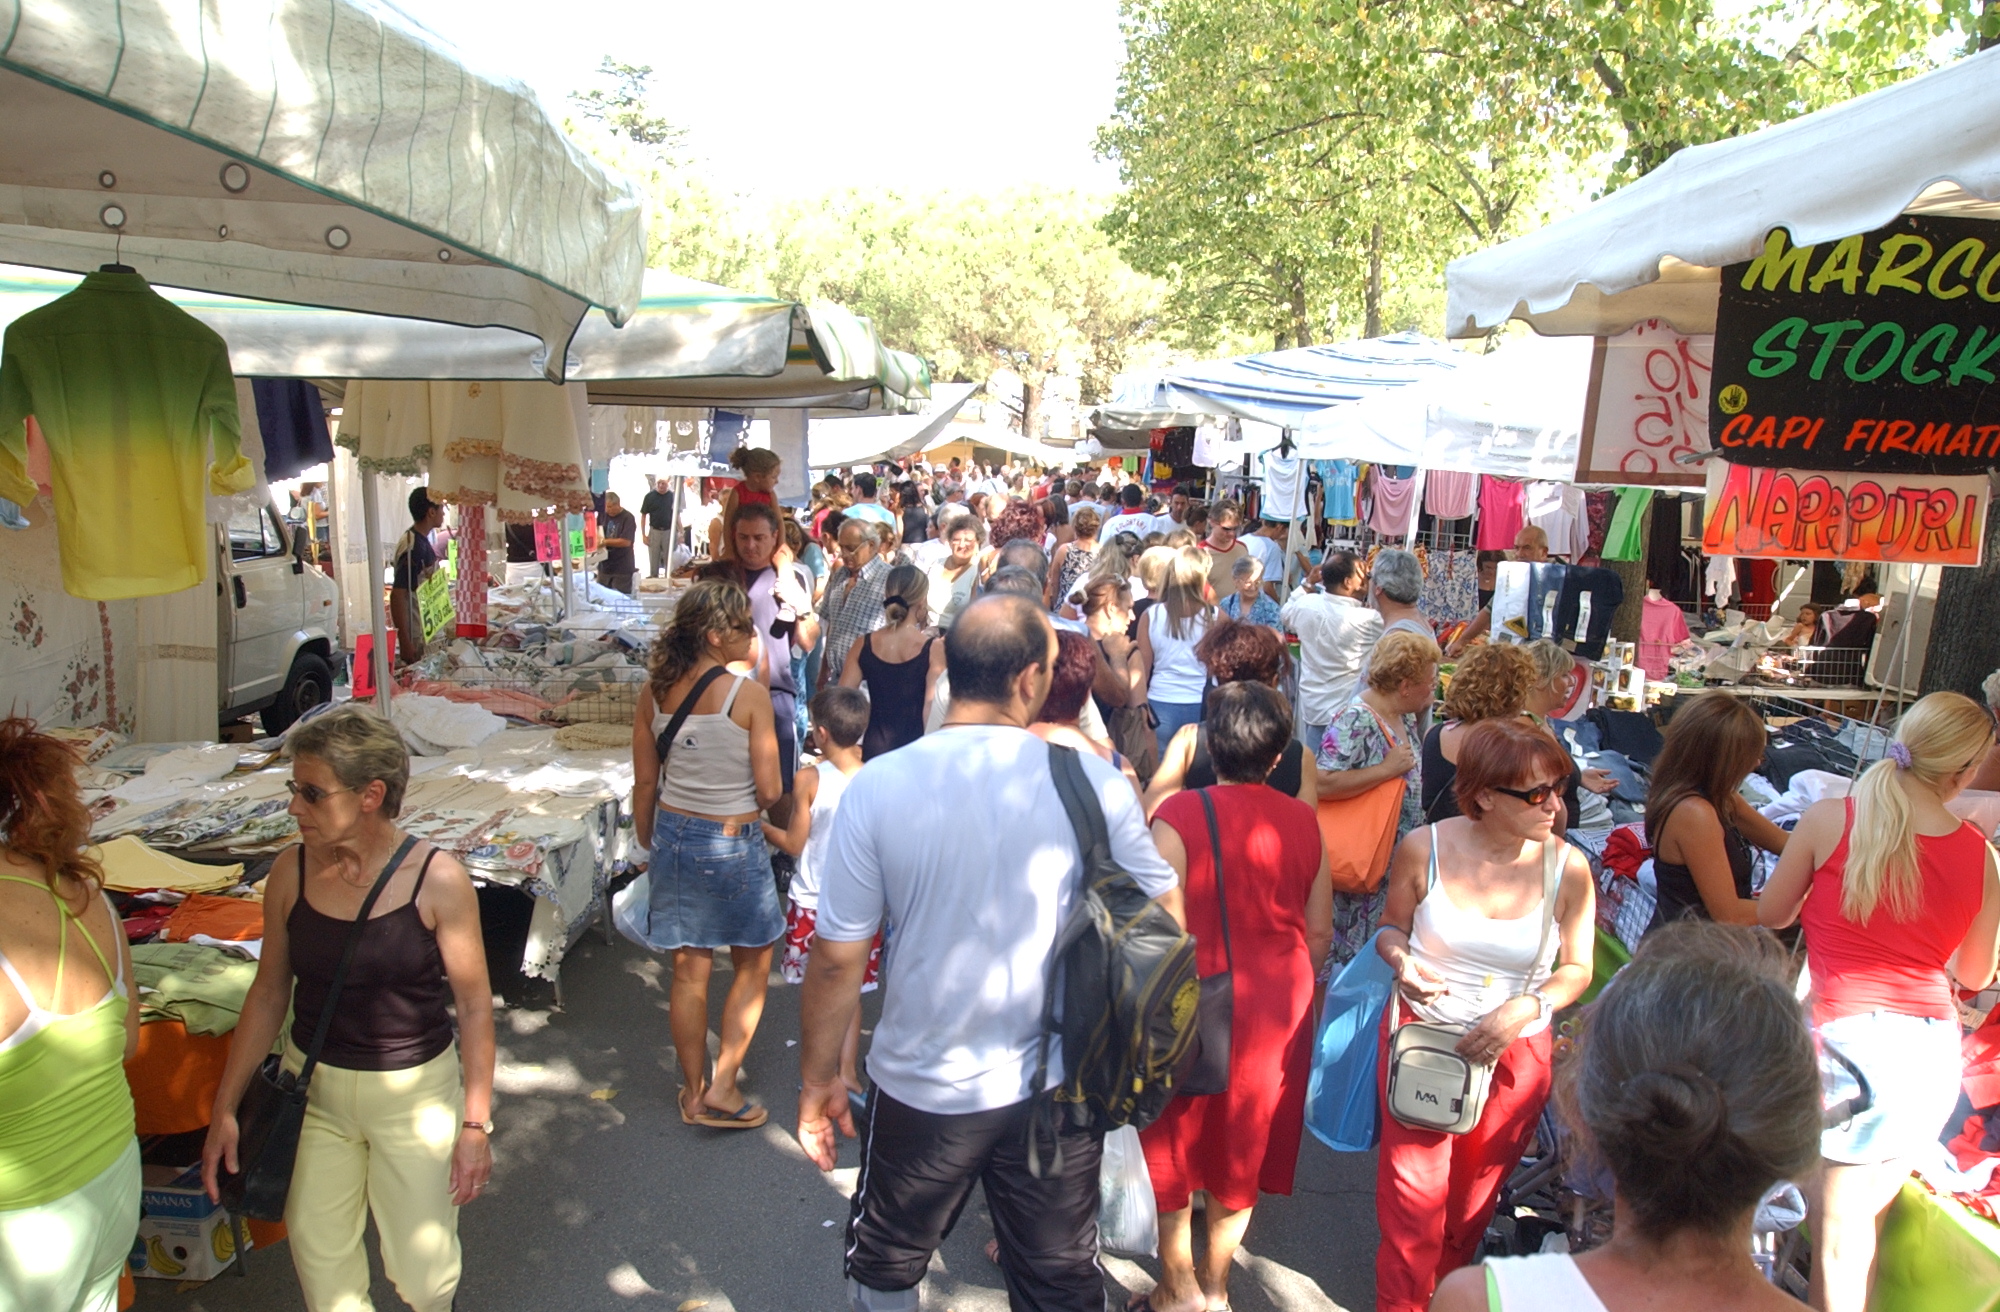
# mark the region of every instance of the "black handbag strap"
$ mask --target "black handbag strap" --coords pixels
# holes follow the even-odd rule
[[[309,1083],[330,1030],[337,1003],[373,907],[389,881],[419,840],[413,834],[405,837],[373,884],[347,934],[340,962],[332,978],[311,1044],[296,1080],[296,1087],[303,1089]],[[299,860],[300,898],[304,898],[305,852],[301,843]]]
[[[1208,825],[1215,884],[1220,912],[1225,953],[1226,970],[1233,972],[1233,951],[1231,947],[1226,894],[1223,877],[1223,865],[1220,847],[1218,822],[1209,789],[1196,790],[1205,812]]]
[[[664,773],[667,758],[673,742],[701,697],[708,687],[728,673],[726,667],[717,664],[697,678],[688,694],[671,717],[668,724],[655,741],[661,769]]]

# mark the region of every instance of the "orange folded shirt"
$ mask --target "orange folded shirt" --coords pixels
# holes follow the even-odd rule
[[[260,901],[198,893],[189,895],[173,912],[164,924],[164,939],[174,942],[188,942],[195,934],[204,934],[217,939],[235,941],[259,939],[264,935],[263,905]]]

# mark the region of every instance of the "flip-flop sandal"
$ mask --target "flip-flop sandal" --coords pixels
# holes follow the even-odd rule
[[[677,1104],[681,1119],[685,1125],[694,1125],[698,1123],[696,1117],[690,1115],[688,1108],[689,1104],[685,1096],[687,1091],[684,1087],[677,1092]],[[697,1104],[701,1095],[697,1094]]]
[[[703,1112],[694,1116],[694,1123],[710,1128],[734,1130],[745,1130],[761,1127],[768,1118],[768,1109],[760,1105],[748,1102],[735,1113],[725,1113],[715,1109],[705,1107]]]

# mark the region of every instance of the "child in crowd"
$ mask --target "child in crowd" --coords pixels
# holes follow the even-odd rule
[[[812,746],[822,759],[813,768],[799,770],[794,783],[795,803],[788,828],[781,829],[765,821],[762,826],[767,842],[798,859],[798,867],[790,886],[780,971],[787,983],[803,984],[815,930],[822,868],[836,810],[847,783],[862,767],[861,742],[869,724],[870,699],[857,688],[832,686],[811,699]],[[858,1068],[860,1013],[857,1009],[841,1048],[840,1077],[854,1094],[863,1093]],[[879,933],[869,958],[862,988],[864,992],[876,988],[881,945]]]
[[[726,560],[734,558],[734,532],[739,506],[753,504],[776,505],[775,490],[778,483],[782,461],[776,453],[766,448],[739,447],[729,455],[729,464],[743,473],[741,483],[725,492],[721,505],[721,526],[719,540],[711,533],[711,559]]]

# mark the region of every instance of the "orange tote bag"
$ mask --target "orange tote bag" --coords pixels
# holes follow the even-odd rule
[[[1329,861],[1332,888],[1337,892],[1353,894],[1373,892],[1386,875],[1395,843],[1397,826],[1407,785],[1405,777],[1396,776],[1352,797],[1318,800],[1317,818]],[[1370,707],[1392,747],[1398,744],[1399,737]]]

